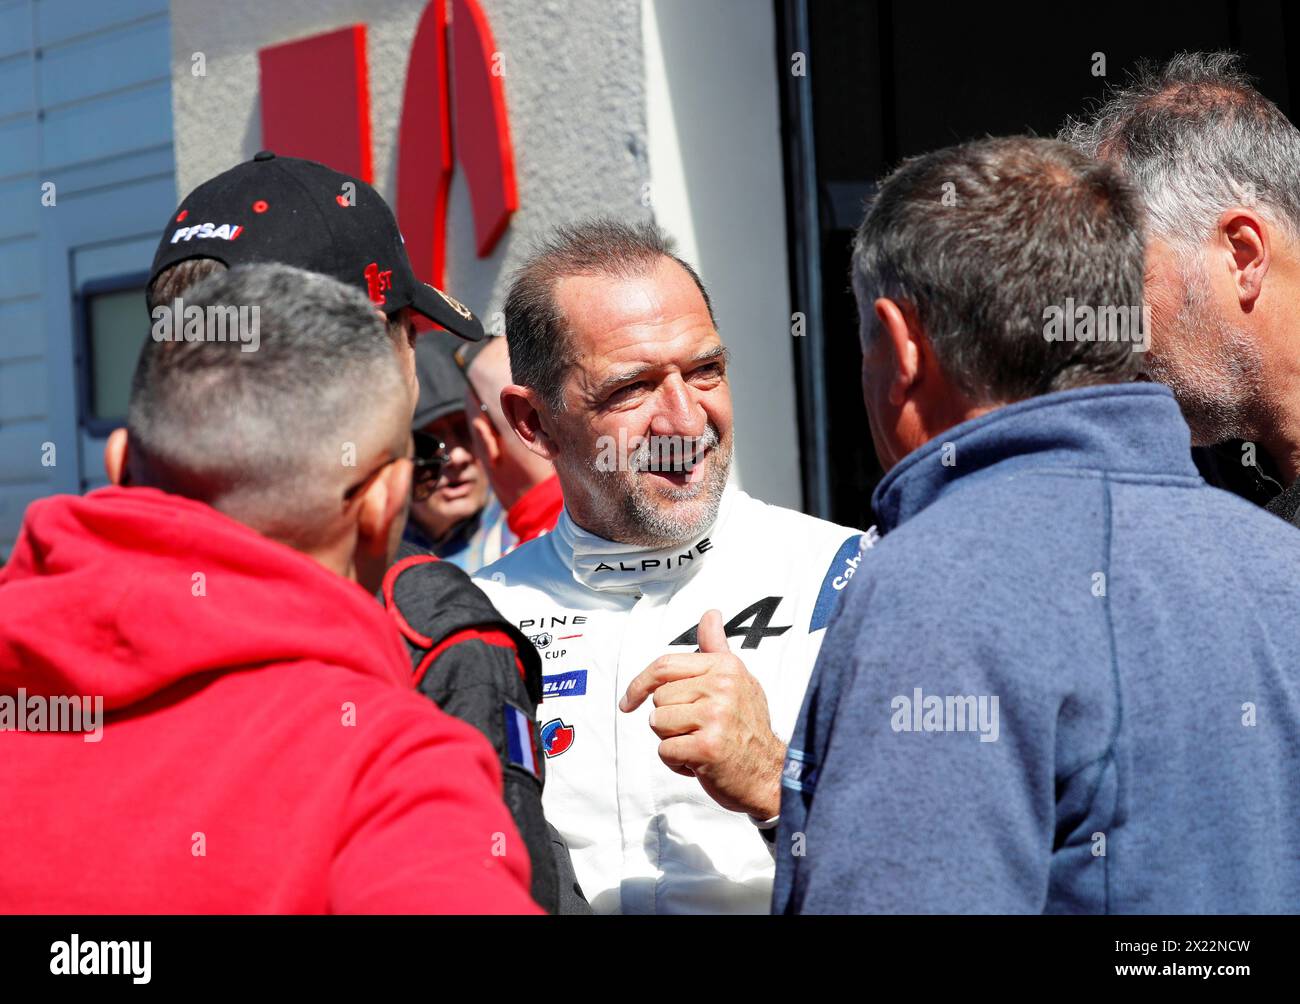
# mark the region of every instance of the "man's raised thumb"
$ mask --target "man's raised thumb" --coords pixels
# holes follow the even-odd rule
[[[697,635],[700,653],[718,653],[730,651],[724,629],[721,614],[717,609],[707,611],[702,617],[699,623]]]

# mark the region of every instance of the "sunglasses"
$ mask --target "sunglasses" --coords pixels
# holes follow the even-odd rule
[[[426,501],[432,494],[435,486],[441,475],[443,466],[451,461],[445,444],[435,437],[423,432],[413,432],[414,448],[412,490],[412,499],[417,502]]]

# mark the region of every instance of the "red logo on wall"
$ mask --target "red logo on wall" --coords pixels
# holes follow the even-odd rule
[[[465,173],[473,214],[478,256],[485,257],[494,249],[519,204],[502,77],[493,70],[500,63],[492,33],[478,0],[451,0],[451,20],[445,0],[431,0],[423,11],[411,45],[397,145],[396,215],[417,277],[441,289],[445,271],[447,198],[457,159]],[[313,159],[373,183],[365,25],[354,26],[260,49],[259,53],[263,147],[284,155]]]

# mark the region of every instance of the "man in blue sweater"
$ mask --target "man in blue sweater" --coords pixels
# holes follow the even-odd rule
[[[1015,138],[976,141],[910,160],[884,182],[856,238],[853,271],[864,351],[863,388],[875,449],[888,472],[872,498],[884,537],[860,565],[831,623],[785,762],[775,912],[1271,912],[1300,910],[1300,535],[1285,522],[1203,482],[1189,458],[1189,431],[1169,390],[1138,378],[1149,331],[1142,304],[1143,244],[1136,198],[1114,171],[1055,141]]]

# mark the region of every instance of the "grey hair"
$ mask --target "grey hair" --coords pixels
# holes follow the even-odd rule
[[[338,498],[332,490],[347,464],[347,443],[361,459],[366,451],[406,436],[410,397],[387,330],[364,294],[334,279],[285,265],[261,264],[220,271],[183,292],[183,310],[199,309],[204,317],[201,340],[147,338],[134,375],[128,417],[132,477],[146,484],[207,503],[286,543],[309,538]],[[220,340],[213,321],[215,313],[235,307],[256,308],[256,341]]]
[[[1186,254],[1210,236],[1221,213],[1232,206],[1252,206],[1293,236],[1300,235],[1300,132],[1273,103],[1256,89],[1233,52],[1180,52],[1161,68],[1149,62],[1139,63],[1126,86],[1110,91],[1088,119],[1068,119],[1058,136],[1087,154],[1116,163],[1142,195],[1148,216],[1148,231]]]
[[[567,322],[555,301],[555,286],[561,278],[582,275],[639,276],[651,271],[665,256],[680,265],[694,281],[714,321],[711,300],[696,270],[676,254],[675,241],[654,223],[632,224],[609,218],[596,218],[556,227],[538,241],[525,261],[514,273],[504,308],[511,371],[515,382],[539,391],[552,411],[563,410],[562,388],[566,372],[572,361]]]
[[[1046,338],[1044,311],[1072,299],[1076,305],[1141,309],[1144,249],[1139,202],[1115,170],[1055,140],[1015,137],[972,141],[909,159],[881,183],[855,238],[852,271],[865,346],[879,333],[873,302],[883,296],[911,313],[928,338],[944,373],[970,399],[979,403],[1005,403],[1068,388],[1131,380],[1140,372],[1141,358],[1125,340],[1063,341]]]

